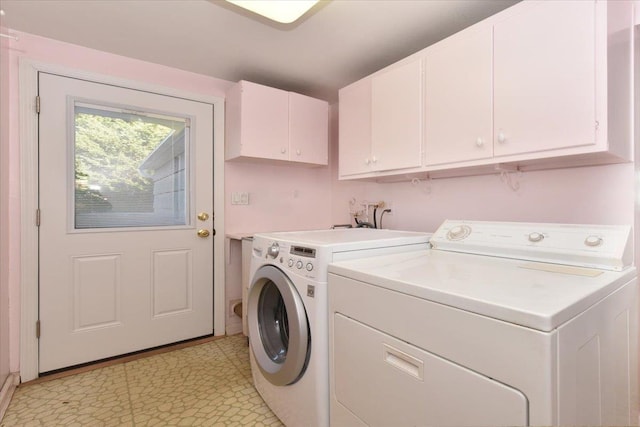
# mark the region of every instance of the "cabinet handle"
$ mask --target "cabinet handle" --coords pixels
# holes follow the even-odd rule
[[[504,133],[503,132],[499,132],[498,137],[498,142],[503,143],[507,142],[506,141],[506,137]]]
[[[483,147],[484,143],[484,140],[480,137],[478,137],[475,144],[476,144],[477,147]]]
[[[300,150],[296,150],[296,153],[299,157],[301,155],[301,151]]]
[[[281,148],[281,153],[284,154],[286,153],[286,148]]]
[[[368,165],[370,164],[370,159],[368,158],[366,158],[364,162],[367,166]]]
[[[372,156],[372,163],[377,163],[377,158],[374,156]]]

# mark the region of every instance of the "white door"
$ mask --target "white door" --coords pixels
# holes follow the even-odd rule
[[[40,326],[39,371],[44,372],[213,333],[213,105],[205,103],[48,74],[40,72],[39,159],[40,234],[39,309]]]

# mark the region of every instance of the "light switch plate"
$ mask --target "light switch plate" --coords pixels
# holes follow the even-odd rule
[[[249,203],[249,193],[247,192],[233,192],[231,195],[231,204],[234,205],[248,205]]]

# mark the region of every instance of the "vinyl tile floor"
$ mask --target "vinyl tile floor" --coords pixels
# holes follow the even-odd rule
[[[51,380],[22,384],[16,391],[2,421],[0,427],[19,426],[198,426],[283,426],[253,388],[246,337],[236,335],[188,347]]]

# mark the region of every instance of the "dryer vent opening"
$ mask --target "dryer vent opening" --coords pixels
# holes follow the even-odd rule
[[[237,302],[232,305],[232,312],[239,317],[242,318],[243,314],[243,305],[241,301],[239,302]]]

